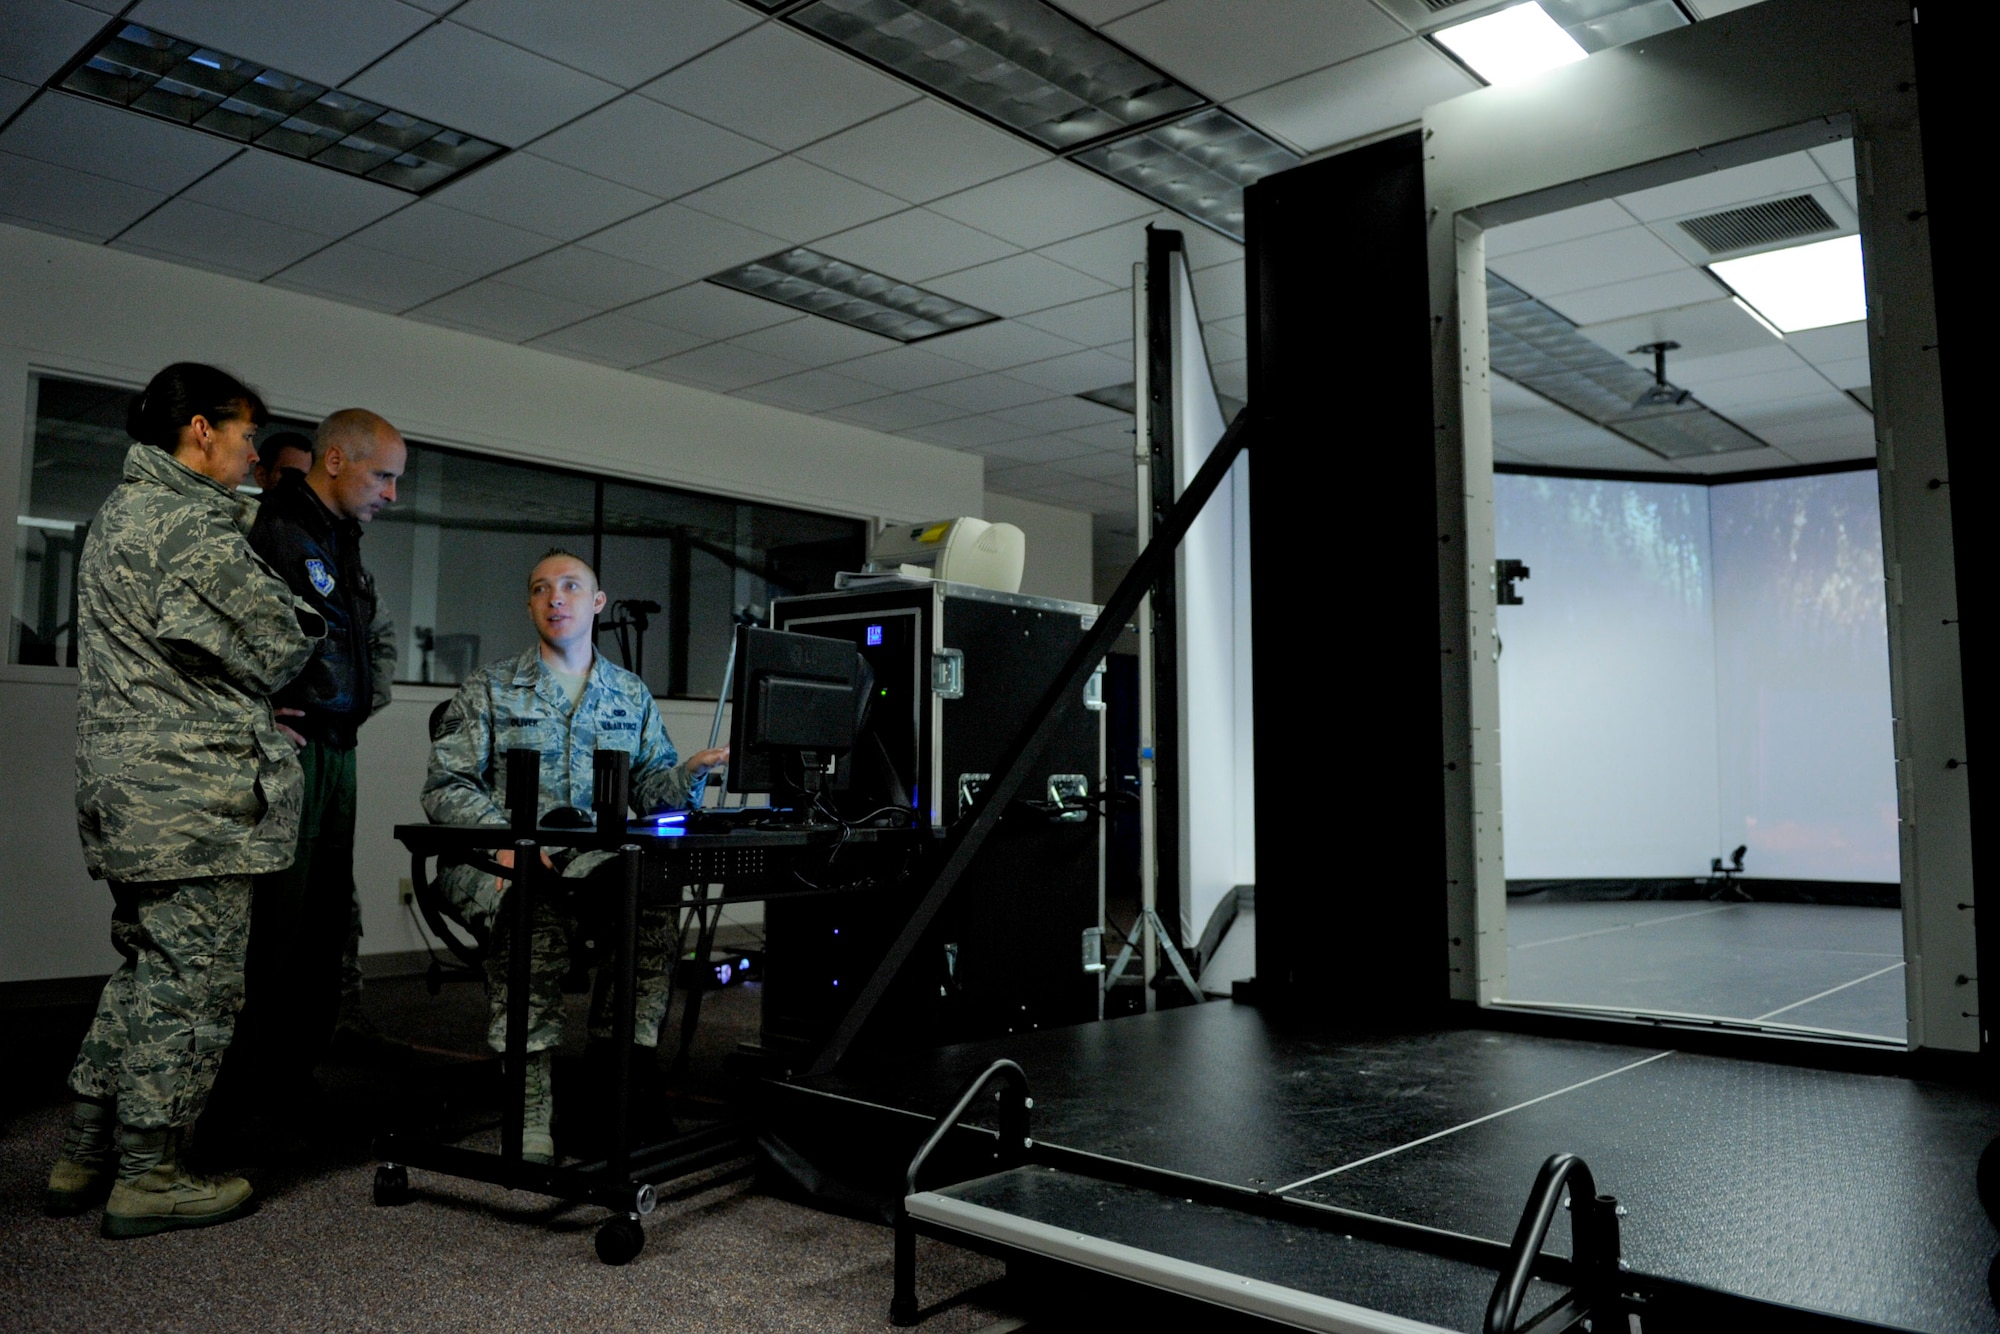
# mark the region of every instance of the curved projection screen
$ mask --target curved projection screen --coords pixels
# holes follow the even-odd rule
[[[1511,880],[1686,877],[1705,873],[1710,858],[1744,844],[1752,878],[1877,882],[1900,880],[1879,507],[1873,470],[1712,486],[1501,475],[1494,478],[1498,553],[1530,566],[1522,603],[1499,611],[1502,781],[1507,877]]]

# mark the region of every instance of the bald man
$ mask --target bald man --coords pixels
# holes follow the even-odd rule
[[[396,498],[396,483],[407,467],[407,445],[383,417],[362,409],[345,409],[331,415],[316,428],[309,471],[287,474],[263,497],[249,543],[294,591],[327,619],[328,633],[308,665],[273,698],[280,727],[297,748],[305,773],[306,797],[296,856],[290,868],[258,877],[253,897],[245,1008],[217,1096],[227,1114],[247,1130],[274,1130],[287,1142],[310,1136],[311,1072],[331,1040],[342,988],[342,962],[354,918],[353,842],[356,796],[355,750],[360,726],[389,701],[395,658],[392,625],[381,615],[374,585],[359,556],[362,528]]]

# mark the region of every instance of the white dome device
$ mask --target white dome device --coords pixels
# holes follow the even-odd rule
[[[941,580],[1011,593],[1019,592],[1025,557],[1025,535],[1015,524],[991,523],[973,516],[924,523],[889,526],[877,538],[866,570],[870,573]]]

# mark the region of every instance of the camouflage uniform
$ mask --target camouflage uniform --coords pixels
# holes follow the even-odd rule
[[[507,825],[504,803],[506,751],[531,748],[541,755],[540,812],[570,806],[588,810],[592,805],[595,749],[630,751],[631,801],[640,814],[698,804],[706,779],[691,779],[681,766],[644,681],[596,655],[576,707],[542,662],[538,645],[518,656],[481,668],[466,681],[438,724],[422,799],[427,816],[436,823]],[[569,968],[569,937],[576,924],[561,909],[552,885],[537,895],[532,926],[529,1052],[560,1046],[563,1014],[560,981]],[[670,970],[677,953],[679,908],[669,903],[642,904],[635,948],[638,978],[635,1033],[640,1044],[653,1047],[671,995]],[[495,922],[493,952],[486,965],[492,1002],[489,1042],[496,1050],[505,1048],[507,940],[493,876],[465,866],[446,870],[443,889],[467,917]],[[553,856],[566,879],[581,878],[610,860],[611,853]],[[608,988],[601,985],[591,1015],[592,1036],[609,1037]]]
[[[298,832],[302,776],[290,742],[277,730],[268,697],[310,659],[324,625],[246,545],[256,503],[182,465],[157,447],[135,445],[127,454],[122,481],[93,521],[78,573],[79,669],[77,803],[80,836],[90,874],[113,882],[113,942],[125,960],[107,984],[69,1079],[82,1098],[115,1102],[120,1123],[144,1130],[186,1125],[198,1113],[228,1042],[241,999],[251,875],[288,865]]]

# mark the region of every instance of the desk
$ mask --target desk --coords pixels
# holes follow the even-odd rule
[[[625,1264],[644,1246],[640,1218],[656,1207],[659,1186],[740,1157],[749,1143],[737,1126],[714,1126],[646,1146],[633,1146],[629,1109],[636,981],[633,943],[640,900],[664,894],[681,903],[687,886],[721,886],[720,898],[707,894],[693,902],[700,909],[728,903],[877,890],[897,883],[925,836],[911,829],[803,829],[764,825],[697,834],[644,818],[619,831],[541,828],[520,832],[501,826],[397,825],[394,834],[412,854],[412,886],[421,897],[439,894],[426,865],[435,856],[486,864],[495,850],[513,850],[516,869],[501,906],[508,919],[510,1005],[507,1014],[505,1104],[499,1154],[474,1150],[409,1133],[387,1132],[377,1141],[376,1203],[398,1205],[410,1199],[409,1166],[604,1207],[614,1212],[597,1232],[596,1250],[605,1263]],[[530,953],[530,921],[535,897],[558,877],[540,864],[542,850],[606,851],[618,858],[622,891],[614,905],[612,940],[614,1051],[613,1121],[607,1158],[586,1164],[542,1166],[522,1158]]]

